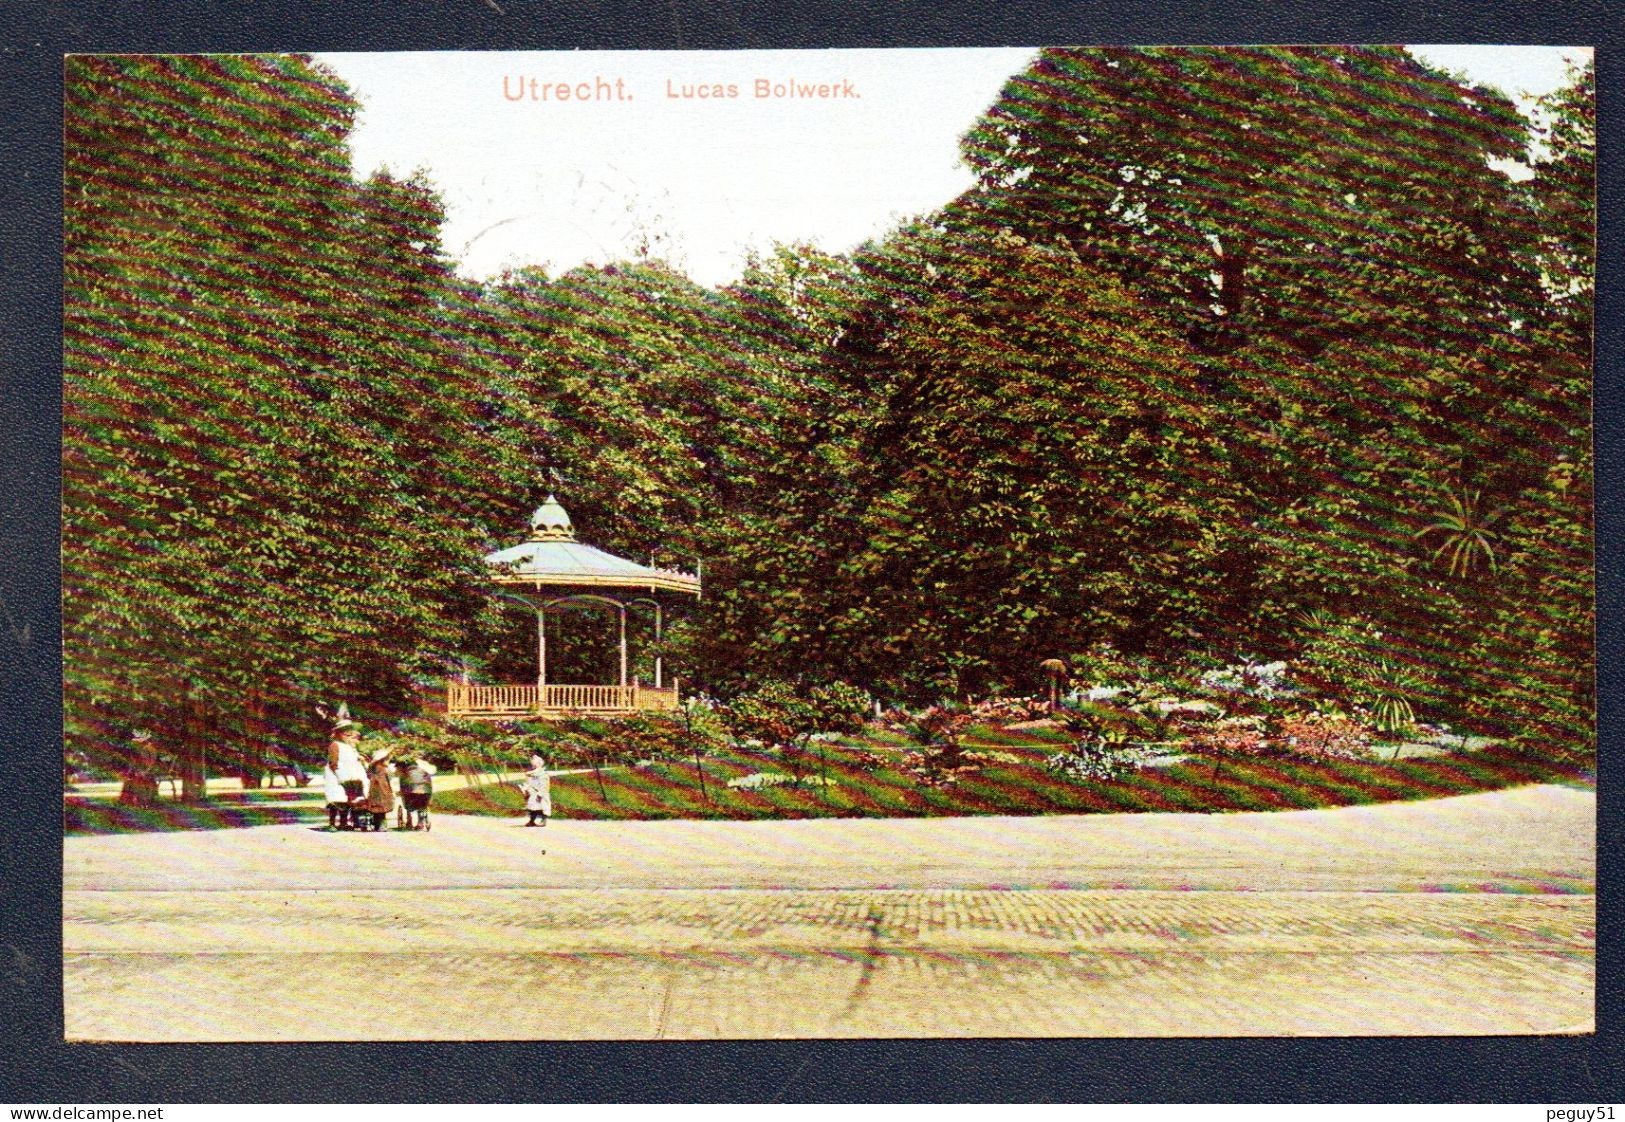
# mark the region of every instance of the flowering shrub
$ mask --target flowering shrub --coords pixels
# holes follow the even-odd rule
[[[906,734],[911,726],[913,719],[907,711],[899,707],[892,707],[884,710],[878,719],[878,723],[885,729],[894,733],[902,733]]]
[[[1124,741],[1115,742],[1103,739],[1081,739],[1069,750],[1050,757],[1044,764],[1045,771],[1076,780],[1113,780],[1142,766],[1155,754],[1154,750],[1142,744]]]
[[[732,701],[722,713],[722,718],[736,739],[742,742],[755,741],[771,748],[792,743],[816,730],[811,707],[788,683],[770,682],[753,693],[740,696]]]
[[[1308,760],[1351,759],[1367,756],[1370,743],[1370,731],[1365,725],[1345,715],[1336,713],[1292,712],[1266,720],[1256,716],[1230,717],[1189,728],[1189,751],[1216,761],[1267,756],[1289,756]]]
[[[758,790],[769,787],[774,787],[798,783],[791,776],[774,772],[756,772],[747,775],[728,780],[726,785],[730,788],[752,790]]]
[[[979,770],[979,765],[960,756],[951,759],[942,753],[929,751],[909,751],[904,753],[901,762],[901,770],[922,786],[933,787],[946,787]]]
[[[740,696],[717,714],[739,743],[757,742],[769,748],[781,766],[789,771],[797,786],[817,766],[828,785],[826,736],[860,731],[871,700],[866,693],[843,682],[826,683],[805,692],[785,681],[769,681],[752,693]]]
[[[1201,686],[1224,693],[1242,694],[1267,700],[1295,695],[1297,691],[1288,680],[1288,664],[1283,661],[1260,663],[1247,660],[1203,673],[1199,679]]]
[[[683,729],[679,722],[669,717],[644,713],[633,713],[608,724],[608,736],[617,742],[624,757],[634,761],[667,759],[679,755],[683,746]]]
[[[1342,714],[1309,713],[1292,715],[1280,718],[1275,722],[1272,741],[1281,751],[1308,759],[1357,758],[1367,755],[1370,747],[1370,733],[1366,727]]]
[[[976,770],[978,765],[966,759],[960,745],[960,738],[976,719],[971,711],[957,705],[937,705],[929,708],[914,717],[905,731],[920,747],[903,755],[902,769],[926,786],[942,786],[955,782],[962,775]]]
[[[1218,760],[1253,757],[1267,754],[1271,745],[1265,733],[1263,719],[1251,716],[1222,718],[1218,720],[1189,727],[1188,748],[1192,753]]]
[[[990,724],[1023,722],[1049,716],[1049,708],[1046,701],[1029,697],[993,697],[978,703],[972,710],[972,715],[976,721]]]
[[[931,707],[912,717],[905,731],[927,755],[934,754],[956,761],[960,754],[960,739],[974,721],[973,713],[961,706],[950,703]]]

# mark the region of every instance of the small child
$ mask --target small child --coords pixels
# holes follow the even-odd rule
[[[550,778],[545,759],[538,754],[531,757],[532,768],[527,774],[521,789],[526,797],[526,809],[529,819],[526,824],[527,827],[545,826],[547,819],[551,814]]]
[[[373,832],[381,831],[384,822],[395,804],[388,759],[391,750],[385,746],[373,753],[368,761],[366,775],[366,797],[356,805],[362,819],[358,828],[366,829],[369,823]]]
[[[411,761],[403,769],[400,776],[401,799],[405,810],[407,824],[413,829],[431,830],[429,808],[433,787],[432,780],[436,770],[427,760],[420,757]]]
[[[406,808],[405,795],[407,788],[407,776],[413,764],[412,760],[403,758],[395,761],[394,785],[398,796],[395,802],[395,812],[396,818],[395,827],[398,831],[407,829],[409,819]]]

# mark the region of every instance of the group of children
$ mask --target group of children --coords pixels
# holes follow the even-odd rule
[[[397,761],[392,773],[389,748],[378,749],[364,763],[359,749],[360,730],[341,712],[333,727],[323,777],[329,830],[380,830],[392,810],[396,813],[398,829],[430,830],[429,804],[432,793],[435,768],[422,757]]]
[[[395,762],[392,774],[389,748],[380,748],[364,762],[359,748],[360,732],[342,706],[333,725],[323,776],[329,830],[380,830],[392,809],[397,815],[398,829],[431,830],[429,808],[436,769],[422,756]],[[544,826],[552,813],[549,772],[543,756],[533,755],[521,789],[525,796],[528,827]]]

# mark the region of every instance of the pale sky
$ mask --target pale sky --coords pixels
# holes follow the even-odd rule
[[[900,220],[939,207],[971,184],[971,174],[958,160],[957,139],[1036,53],[1034,48],[693,52],[433,52],[317,55],[349,84],[363,106],[351,143],[358,177],[385,165],[399,175],[422,169],[442,194],[447,212],[443,246],[465,276],[484,279],[509,268],[538,265],[554,276],[584,262],[604,263],[627,257],[645,236],[659,235],[656,251],[706,285],[723,284],[739,275],[747,249],[803,240],[837,253],[883,233]],[[1541,95],[1562,83],[1565,57],[1590,57],[1586,49],[1546,47],[1427,47],[1412,48],[1430,62],[1513,94]],[[812,96],[776,96],[794,85]]]

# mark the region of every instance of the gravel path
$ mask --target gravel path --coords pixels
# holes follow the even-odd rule
[[[556,822],[540,830],[509,820],[438,815],[433,833],[332,834],[302,826],[71,838],[65,843],[66,999],[69,1038],[135,1040],[446,1039],[1000,1035],[1196,1035],[1514,1033],[1589,1030],[1594,988],[1595,797],[1590,791],[1548,785],[1428,802],[1270,814],[762,822]],[[380,977],[396,988],[390,1006],[359,1017]]]

